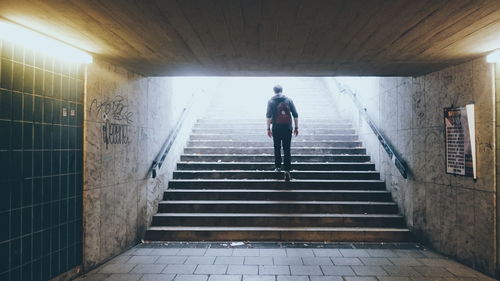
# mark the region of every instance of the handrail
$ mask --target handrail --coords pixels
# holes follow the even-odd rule
[[[392,161],[401,174],[405,180],[408,176],[408,170],[407,166],[405,162],[399,155],[388,141],[386,137],[380,131],[372,120],[367,113],[367,109],[363,107],[357,98],[356,93],[349,89],[345,87],[338,81],[335,78],[334,80],[337,86],[341,93],[346,93],[350,96],[354,104],[358,109],[360,113],[364,118],[374,133]]]
[[[160,152],[154,160],[150,169],[152,176],[152,178],[156,178],[157,174],[157,169],[158,171],[161,167],[169,151],[175,140],[184,121],[186,117],[188,110],[188,109],[192,104],[192,102],[189,106],[184,108],[174,128],[170,133],[167,139],[163,145],[160,151]]]

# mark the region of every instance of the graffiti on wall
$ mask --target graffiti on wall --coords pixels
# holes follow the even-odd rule
[[[128,144],[130,140],[129,137],[129,126],[133,124],[133,112],[130,111],[127,100],[123,96],[117,95],[116,96],[99,101],[98,99],[93,99],[90,105],[89,113],[102,118],[104,122],[102,129],[102,138],[107,150],[110,144]]]

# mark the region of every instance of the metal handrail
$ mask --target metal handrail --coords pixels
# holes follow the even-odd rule
[[[363,107],[357,98],[356,93],[349,89],[345,87],[339,82],[335,78],[334,80],[340,92],[350,95],[351,98],[354,104],[358,109],[360,113],[364,118],[374,133],[392,161],[401,174],[405,180],[408,176],[408,168],[405,162],[399,155],[388,141],[386,137],[380,131],[367,113],[367,109]]]
[[[185,119],[187,115],[188,109],[192,104],[188,105],[190,106],[184,108],[174,128],[170,133],[162,147],[159,154],[157,156],[154,160],[150,169],[152,177],[152,178],[156,178],[157,174],[157,170],[161,168],[164,161],[174,142]]]

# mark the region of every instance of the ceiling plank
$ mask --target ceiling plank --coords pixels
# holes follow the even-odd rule
[[[500,47],[500,0],[259,0],[43,0],[2,0],[0,4],[0,16],[73,44],[93,53],[96,57],[108,60],[145,75],[201,74],[234,75],[286,74],[303,75],[322,74],[398,75],[423,73],[475,58]]]

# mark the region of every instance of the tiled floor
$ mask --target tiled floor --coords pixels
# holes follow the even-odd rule
[[[93,280],[122,281],[251,281],[371,281],[447,280],[495,280],[416,244],[294,244],[272,243],[253,243],[235,247],[222,243],[178,243],[158,244],[141,244],[124,253],[76,280],[81,281]]]

